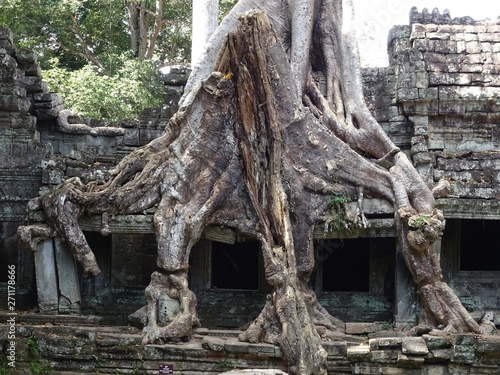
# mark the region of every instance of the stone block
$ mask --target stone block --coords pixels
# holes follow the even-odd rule
[[[467,43],[463,40],[458,40],[456,43],[456,53],[461,54],[466,52]]]
[[[15,58],[8,54],[6,50],[0,48],[0,64],[1,68],[0,71],[9,74],[15,70],[18,66],[17,62]]]
[[[31,100],[19,96],[13,95],[0,95],[0,110],[13,111],[18,111],[23,113],[27,113],[31,106]]]
[[[464,73],[482,73],[483,69],[483,65],[481,64],[469,64],[465,63],[461,65],[460,64],[459,70],[458,68],[457,72]],[[471,77],[471,83],[473,84],[477,84],[478,82]]]
[[[173,85],[165,85],[163,91],[164,95],[169,96],[181,97],[184,91],[183,86]]]
[[[458,334],[453,336],[453,340],[452,341],[453,345],[474,345],[477,343],[477,339],[476,335],[472,334]]]
[[[434,159],[433,158],[432,153],[428,152],[420,152],[413,155],[412,156],[413,161],[415,165],[420,165],[425,164],[432,163]]]
[[[402,89],[398,89],[396,93],[398,101],[399,100],[405,101],[408,100],[414,100],[419,98],[419,93],[417,88],[400,88]]]
[[[329,342],[323,342],[322,345],[323,347],[327,352],[329,356],[338,356],[345,357],[347,354],[347,342],[343,341],[331,341]]]
[[[58,288],[56,268],[54,252],[52,239],[43,241],[39,244],[34,255],[37,290],[38,306],[41,313],[50,314],[57,312],[59,303],[58,292]]]
[[[429,44],[427,40],[423,39],[414,39],[411,43],[411,47],[418,50],[423,52],[430,51],[434,52],[434,51]]]
[[[42,77],[38,76],[25,76],[23,80],[23,83],[25,87],[27,92],[48,92],[48,87],[47,83],[42,80]]]
[[[482,34],[478,34],[478,40],[482,42],[488,42],[499,43],[500,41],[500,34],[496,33],[480,33]]]
[[[35,102],[35,108],[51,108],[55,106],[63,104],[63,101],[61,96],[57,93],[48,93],[38,92],[33,94],[33,98]]]
[[[452,355],[450,361],[452,362],[464,364],[473,364],[476,360],[476,356],[475,347],[470,345],[454,345],[452,352]]]
[[[240,353],[240,354],[249,352],[249,344],[244,342],[240,342],[237,338],[230,338],[228,339],[227,339],[224,346],[224,350],[227,352],[232,353]]]
[[[416,72],[415,75],[415,86],[420,89],[423,89],[428,87],[429,85],[429,77],[427,72]]]
[[[421,355],[425,355],[429,353],[428,346],[427,348],[426,342],[423,338],[419,337],[406,337],[408,338],[403,338],[402,343],[402,351],[404,354]]]
[[[147,144],[154,139],[158,137],[163,133],[162,129],[157,129],[159,130],[153,129],[140,129],[139,132],[139,136],[140,144],[143,145]]]
[[[500,340],[496,339],[492,339],[491,342],[489,339],[488,341],[484,340],[480,340],[477,342],[476,349],[478,353],[486,353],[490,354],[497,353],[500,361]]]
[[[393,350],[377,350],[373,351],[374,350],[370,351],[370,361],[376,363],[387,363],[394,362],[398,357],[398,352]]]
[[[20,85],[18,85],[15,83],[1,83],[0,81],[0,95],[14,96],[21,97],[26,97],[26,92],[25,88]]]
[[[60,111],[64,109],[63,105],[59,105],[48,109],[35,108],[35,115],[36,115],[38,119],[43,120],[53,119],[57,118]]]
[[[422,338],[424,339],[429,350],[444,349],[450,348],[452,347],[452,343],[451,339],[447,337],[443,337],[427,335],[423,335]]]
[[[129,146],[140,146],[139,129],[135,128],[131,128],[133,129],[126,129],[125,132],[123,139],[123,144]]]
[[[478,41],[470,41],[465,43],[465,52],[467,52],[469,54],[481,53],[482,52],[481,45]]]
[[[370,347],[367,345],[360,345],[358,346],[352,346],[347,348],[347,359],[351,362],[356,362],[365,361],[369,360],[370,356]]]
[[[360,334],[372,332],[373,324],[371,323],[353,322],[349,322],[345,324],[346,328],[345,329],[347,334]]]
[[[457,42],[450,40],[429,40],[429,46],[428,50],[436,52],[449,54],[450,53],[456,53],[457,51]]]
[[[26,76],[40,76],[42,71],[42,70],[38,64],[35,63],[33,64],[24,65],[26,64],[20,64],[19,68],[24,71],[24,72]]]
[[[35,52],[31,50],[22,48],[24,49],[16,49],[15,53],[15,57],[19,64],[30,64],[37,63],[37,56]]]
[[[0,26],[0,40],[4,40],[10,43],[11,44],[13,44],[13,35],[10,29],[7,28],[3,26]]]
[[[491,52],[496,53],[496,52],[500,52],[500,43],[495,43],[491,45]]]
[[[216,337],[205,337],[202,342],[202,347],[208,350],[216,351],[220,352],[224,351],[225,342],[226,340]]]
[[[255,344],[251,343],[249,344],[248,345],[248,353],[260,356],[274,357],[276,352],[275,351],[275,345],[274,345],[263,343]]]
[[[426,357],[426,361],[433,362],[446,362],[450,360],[453,353],[453,351],[450,347],[446,349],[435,349],[431,350],[429,354]]]
[[[378,350],[379,350],[379,339],[369,339],[369,346],[371,351]]]
[[[400,347],[402,343],[403,338],[399,337],[388,337],[386,338],[379,338],[378,340],[379,342],[378,343],[380,348],[389,347]]]
[[[438,108],[439,114],[444,115],[459,115],[464,112],[463,107],[464,109],[464,102],[462,101],[439,101],[438,104]]]
[[[176,65],[177,66],[169,66],[163,67],[159,70],[165,84],[170,85],[184,85],[187,81],[188,78],[191,71],[188,67]]]
[[[398,367],[409,368],[419,368],[423,366],[425,359],[423,356],[416,356],[399,353],[397,360],[397,365]]]
[[[425,34],[425,37],[432,40],[432,39],[437,40],[450,40],[450,33],[440,32],[429,32]]]
[[[418,91],[419,95],[418,93],[420,99],[428,100],[437,99],[438,97],[438,89],[437,87],[433,87],[431,88],[420,88]]]
[[[69,249],[67,245],[59,236],[54,239],[54,243],[59,289],[59,310],[66,312],[79,313],[79,305],[81,300],[79,278],[75,259]]]
[[[446,85],[448,86],[452,85],[457,86],[463,86],[470,85],[471,81],[471,77],[470,74],[464,73],[448,73],[448,74],[440,72],[429,72],[429,85],[434,86]]]
[[[425,31],[412,31],[411,35],[410,36],[410,40],[420,39],[424,39],[426,38],[426,34]]]

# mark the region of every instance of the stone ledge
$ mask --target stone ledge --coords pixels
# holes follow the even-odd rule
[[[19,324],[17,333],[19,353],[18,366],[28,365],[29,359],[24,349],[27,338],[36,342],[43,357],[51,363],[51,375],[73,375],[72,372],[84,369],[89,373],[129,373],[137,367],[137,374],[155,374],[160,364],[172,364],[175,370],[183,374],[221,374],[224,370],[257,369],[276,369],[278,373],[286,367],[278,346],[263,343],[257,344],[239,342],[234,335],[224,336],[231,331],[219,330],[197,329],[191,341],[158,345],[142,345],[140,330],[131,327],[59,326],[44,323],[40,325],[27,325]],[[382,337],[370,340],[369,345],[354,345],[347,335],[340,341],[325,342],[324,346],[328,353],[328,371],[332,374],[385,374],[402,375],[458,373],[462,372],[492,375],[496,374],[500,363],[500,336],[453,335],[442,337],[425,335],[421,337]],[[40,321],[54,319],[55,316],[40,316]]]
[[[81,315],[59,315],[37,314],[27,314],[19,313],[14,315],[4,312],[0,312],[0,321],[5,321],[12,316],[16,316],[16,322],[20,323],[31,324],[48,324],[55,325],[88,326],[96,326],[100,325],[102,321],[102,317],[90,315],[83,316]]]

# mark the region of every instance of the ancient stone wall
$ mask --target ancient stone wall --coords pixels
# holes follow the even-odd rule
[[[94,317],[48,316],[19,316],[17,321],[25,323],[18,326],[16,352],[16,369],[12,374],[26,374],[25,369],[37,374],[72,375],[83,372],[97,374],[158,374],[159,365],[170,365],[175,374],[193,375],[210,374],[220,374],[228,370],[249,368],[286,370],[286,365],[278,346],[263,343],[257,344],[239,342],[236,337],[239,331],[197,329],[190,342],[168,343],[161,345],[141,345],[141,334],[135,327],[98,327],[99,320]],[[365,375],[380,374],[415,375],[446,375],[450,374],[471,375],[496,375],[500,364],[500,339],[491,336],[487,338],[470,335],[404,337],[379,335],[371,337],[340,336],[335,340],[322,343],[328,354],[328,375]],[[5,339],[0,335],[0,351],[5,344]],[[7,331],[6,326],[0,325],[0,334]],[[1,319],[6,319],[6,315],[0,315]]]
[[[365,96],[374,115],[397,145],[410,154],[419,171],[431,186],[444,179],[450,183],[450,191],[436,202],[450,220],[442,245],[442,260],[445,276],[467,307],[473,310],[500,310],[499,269],[487,272],[463,270],[460,265],[460,234],[466,220],[487,220],[497,223],[500,219],[500,104],[500,25],[463,18],[454,20],[447,14],[412,11],[410,25],[394,27],[389,36],[390,66],[364,70]],[[40,76],[40,71],[33,53],[14,49],[10,31],[0,28],[0,225],[2,266],[11,263],[20,264],[19,282],[25,285],[26,306],[37,304],[30,288],[33,283],[33,255],[17,248],[15,234],[17,226],[26,219],[26,200],[70,177],[91,178],[102,177],[126,154],[161,134],[169,118],[175,111],[188,72],[185,68],[171,67],[163,72],[165,82],[164,107],[147,109],[141,119],[109,124],[122,130],[122,135],[77,134],[61,130],[57,122],[64,105],[59,95],[50,92]],[[328,251],[318,257],[318,270],[313,279],[315,289],[321,301],[332,313],[350,321],[390,320],[415,322],[417,303],[402,261],[394,244],[383,249],[377,239],[392,239],[395,244],[391,209],[378,202],[366,201],[371,228],[353,233],[328,233],[329,237],[360,237],[373,239],[367,256],[370,266],[366,290],[360,291],[325,291],[320,266],[333,250],[319,241],[320,250]],[[110,223],[113,230],[111,244],[100,238],[93,238],[103,274],[90,281],[81,280],[84,311],[113,316],[120,313],[123,317],[144,303],[143,289],[154,264],[154,240],[152,236],[151,213],[142,215],[114,217]],[[237,291],[211,289],[209,254],[200,245],[192,253],[193,271],[191,282],[201,304],[200,317],[216,327],[223,321],[237,326],[253,318],[260,308],[240,308],[261,300],[266,290],[259,281],[259,290]],[[82,124],[93,129],[105,125],[98,121],[69,116],[69,125]],[[99,232],[100,218],[84,218],[81,226],[90,232]],[[374,329],[372,325],[352,324],[350,333],[369,333]],[[138,248],[142,251],[141,264],[134,264],[133,257]],[[42,221],[43,217],[36,213],[29,216],[29,221]],[[324,234],[318,233],[316,238],[323,241]]]
[[[499,323],[500,297],[498,287],[500,268],[491,265],[499,264],[493,232],[500,230],[500,138],[500,26],[498,22],[475,21],[468,17],[452,19],[449,13],[430,12],[424,11],[420,13],[413,9],[410,15],[410,25],[394,27],[390,33],[388,43],[390,67],[368,70],[365,79],[367,96],[376,115],[393,139],[411,154],[414,164],[431,186],[441,181],[449,182],[449,193],[436,200],[437,206],[444,211],[448,221],[441,247],[441,259],[445,277],[468,309],[472,311],[496,310],[495,321]],[[388,85],[392,96],[378,94]]]

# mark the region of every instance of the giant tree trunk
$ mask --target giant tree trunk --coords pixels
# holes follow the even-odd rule
[[[158,247],[158,267],[146,292],[148,303],[148,325],[144,331],[144,343],[152,343],[156,340],[189,336],[199,322],[196,315],[196,299],[187,284],[188,254],[206,226],[213,224],[229,227],[261,241],[266,279],[275,288],[261,314],[239,340],[279,344],[293,374],[326,374],[326,354],[320,342],[336,329],[342,330],[342,323],[328,314],[319,304],[308,283],[314,264],[312,237],[314,225],[328,221],[331,194],[344,194],[361,201],[360,196],[384,198],[394,203],[398,233],[406,262],[419,288],[428,322],[446,325],[450,330],[479,332],[479,327],[466,311],[450,288],[441,281],[441,270],[432,245],[444,227],[444,217],[435,207],[432,194],[403,152],[394,145],[371,115],[364,102],[355,40],[346,30],[347,21],[343,18],[349,5],[338,0],[275,2],[241,0],[213,37],[205,55],[205,63],[194,70],[179,112],[170,120],[164,135],[125,157],[115,169],[114,177],[105,183],[81,184],[77,178],[66,181],[51,193],[32,203],[32,208],[43,207],[48,222],[68,243],[89,276],[98,273],[99,269],[78,225],[80,213],[102,213],[104,218],[111,214],[141,212],[155,206],[154,222]],[[157,303],[164,294],[180,301],[181,313],[170,323],[158,322]],[[19,231],[28,243],[41,233],[26,226]],[[357,218],[345,222],[345,226],[366,224],[361,207]],[[314,79],[320,75],[326,78],[326,88],[322,90]],[[235,13],[245,11],[237,18]]]
[[[210,37],[217,28],[218,24],[219,0],[193,0],[192,3],[193,12],[192,19],[192,28],[191,61],[191,65],[194,66],[198,64],[202,54],[205,49],[205,46]]]

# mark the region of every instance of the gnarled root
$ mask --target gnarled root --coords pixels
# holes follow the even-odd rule
[[[477,322],[472,318],[453,291],[446,283],[439,281],[420,286],[419,291],[424,309],[424,313],[421,317],[421,323],[436,326],[440,324],[445,325],[443,332],[452,333],[462,333],[469,332],[480,333],[481,329]],[[434,329],[433,333],[437,333]]]
[[[304,368],[310,368],[311,364],[305,365],[306,361],[311,361],[318,374],[325,370],[326,358],[326,353],[321,346],[316,347],[307,343],[298,346],[299,342],[320,338],[326,340],[333,338],[335,332],[344,330],[344,323],[330,315],[318,302],[313,292],[309,290],[307,292],[295,291],[290,287],[281,289],[287,293],[280,294],[279,290],[272,295],[268,295],[266,304],[259,315],[246,331],[239,335],[238,340],[253,343],[264,342],[280,346],[285,357],[294,357],[286,359],[288,363],[293,365],[289,368],[289,374],[303,374]]]
[[[192,334],[192,328],[200,326],[196,311],[196,298],[194,294],[188,287],[187,276],[186,272],[168,273],[154,272],[151,277],[151,281],[149,285],[146,289],[148,324],[143,330],[143,344],[153,344],[159,340],[172,340],[174,341],[185,338],[189,338]],[[170,320],[165,322],[161,321],[158,313],[160,300],[163,296],[167,296],[179,302],[179,313]]]
[[[39,243],[55,236],[56,233],[50,226],[43,224],[39,225],[20,226],[17,232],[19,236],[20,245],[23,247],[32,251],[36,251]]]
[[[441,237],[445,224],[444,217],[441,211],[435,208],[430,214],[421,214],[413,215],[408,217],[408,224],[409,230],[407,234],[407,239],[410,247],[421,252],[427,251],[433,243]]]

